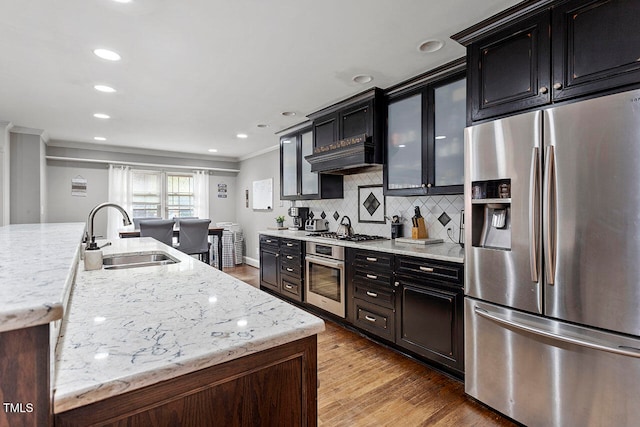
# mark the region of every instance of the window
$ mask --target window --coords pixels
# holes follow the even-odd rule
[[[156,171],[133,170],[132,175],[132,189],[133,217],[161,217],[170,219],[176,217],[194,217],[194,180],[192,174],[180,174]]]

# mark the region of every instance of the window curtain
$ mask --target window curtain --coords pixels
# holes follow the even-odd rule
[[[132,197],[132,175],[130,166],[113,165],[109,165],[108,182],[108,201],[120,205],[129,215],[131,219],[133,214]],[[107,208],[108,215],[107,222],[107,239],[115,239],[119,238],[118,230],[123,227],[123,218],[121,213],[116,209]]]
[[[194,171],[194,216],[204,219],[210,218],[209,213],[209,177],[207,171]]]

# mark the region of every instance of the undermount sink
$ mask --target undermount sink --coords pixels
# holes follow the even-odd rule
[[[173,264],[180,262],[180,261],[163,252],[145,252],[147,253],[124,254],[103,257],[103,263],[104,269],[122,269]]]

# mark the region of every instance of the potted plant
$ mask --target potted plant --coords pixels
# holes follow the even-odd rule
[[[275,217],[277,224],[278,227],[283,227],[284,222],[285,218],[283,215],[282,215]]]

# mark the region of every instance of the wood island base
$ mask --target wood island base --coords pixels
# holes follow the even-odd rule
[[[153,426],[202,426],[209,425],[232,426],[317,426],[317,336],[313,335],[296,341],[208,368],[55,415],[55,426],[65,427],[94,425],[120,427]]]

